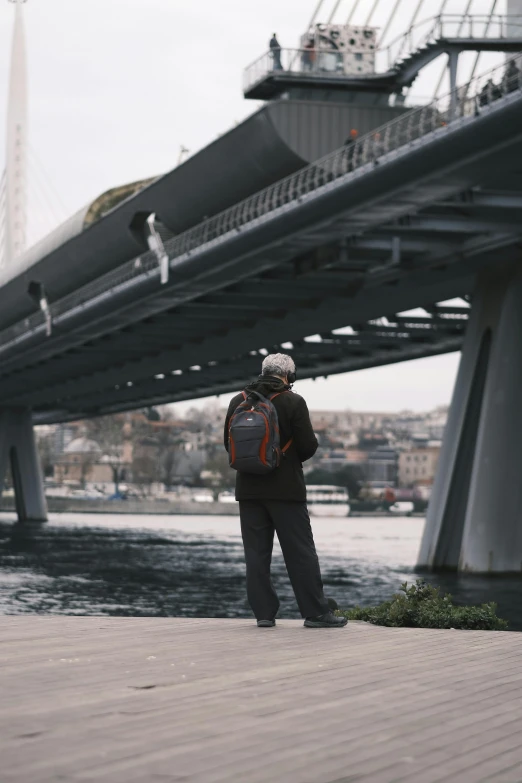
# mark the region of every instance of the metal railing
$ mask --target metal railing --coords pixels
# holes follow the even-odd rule
[[[516,15],[504,15],[444,14],[435,17],[431,17],[418,22],[411,26],[407,32],[402,34],[378,51],[378,66],[386,70],[394,70],[402,60],[432,43],[443,40],[506,40],[517,37],[522,39],[522,16]]]
[[[364,78],[395,70],[406,57],[436,41],[451,39],[502,40],[522,36],[522,16],[492,15],[458,15],[445,14],[425,19],[414,24],[409,29],[385,46],[378,49],[353,52],[334,50],[305,48],[295,49],[283,48],[265,53],[245,69],[243,86],[245,93],[271,74],[288,74],[344,78],[351,77]]]
[[[283,48],[266,52],[244,70],[243,90],[246,92],[259,82],[263,81],[268,75],[289,74],[308,76],[312,75],[327,77],[347,78],[347,76],[365,76],[374,74],[375,50],[350,54],[337,50],[314,49],[308,48]]]
[[[416,141],[431,134],[445,133],[452,125],[466,117],[479,116],[508,95],[522,95],[522,75],[517,64],[520,54],[510,60],[473,79],[465,86],[436,100],[430,104],[403,114],[392,121],[351,142],[334,152],[171,239],[164,244],[170,260],[171,280],[175,280],[176,265],[188,261],[195,250],[208,249],[240,233],[246,228],[258,226],[271,217],[285,212],[306,200],[334,186],[336,182],[350,178],[358,171],[365,171],[379,160],[390,153],[409,148]],[[51,305],[52,321],[58,324],[62,316],[74,309],[93,304],[100,297],[123,291],[129,286],[155,279],[160,289],[160,273],[156,256],[150,251],[124,264]],[[24,339],[28,332],[35,329],[45,330],[45,320],[39,312],[0,333],[0,348]]]

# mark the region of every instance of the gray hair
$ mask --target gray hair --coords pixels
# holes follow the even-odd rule
[[[295,364],[293,360],[289,355],[279,353],[275,354],[271,354],[266,356],[262,364],[262,375],[273,375],[281,377],[286,377],[290,373],[295,372]]]

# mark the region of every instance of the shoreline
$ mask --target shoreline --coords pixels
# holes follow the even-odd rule
[[[184,502],[173,503],[150,500],[142,500],[112,501],[101,499],[81,500],[69,498],[49,497],[47,501],[48,511],[52,513],[77,513],[115,515],[152,515],[213,516],[239,516],[239,507],[237,502],[231,503],[222,503],[216,502],[210,503]],[[347,517],[339,517],[339,519],[354,517],[380,517],[393,519],[401,515],[394,515],[382,510],[352,510]],[[5,498],[0,505],[0,513],[16,512],[14,498]],[[425,512],[412,512],[411,517],[425,518]],[[322,519],[318,515],[312,519]]]

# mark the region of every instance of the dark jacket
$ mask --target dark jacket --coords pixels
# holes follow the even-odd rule
[[[278,415],[281,449],[293,437],[293,442],[277,469],[267,475],[260,475],[236,473],[236,500],[263,499],[293,501],[306,501],[306,490],[302,467],[302,463],[312,457],[316,452],[318,445],[312,426],[305,400],[299,395],[290,391],[285,391],[286,387],[280,379],[269,376],[263,376],[257,381],[246,387],[245,391],[254,390],[265,396],[278,392],[283,392],[272,401]],[[244,399],[242,394],[238,394],[232,400],[228,409],[224,431],[224,439],[225,447],[228,451],[228,440],[229,421],[236,408]]]

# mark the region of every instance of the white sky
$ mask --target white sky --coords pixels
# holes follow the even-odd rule
[[[29,0],[24,7],[28,44],[30,104],[30,139],[33,177],[30,220],[33,239],[110,187],[167,171],[176,165],[181,145],[196,151],[257,109],[258,103],[242,99],[241,86],[242,69],[266,50],[271,33],[276,30],[282,46],[295,47],[315,8],[316,0],[105,0]],[[396,410],[407,408],[423,410],[449,402],[458,357],[451,355],[298,384],[298,390],[307,396],[311,407]],[[0,151],[5,147],[4,127],[13,6],[5,0],[0,1]],[[401,12],[388,40],[405,30],[418,0],[402,0]],[[440,73],[440,63],[418,88],[419,94],[429,94]],[[382,27],[392,0],[382,0],[372,24]],[[434,15],[441,0],[425,0],[419,20]],[[354,0],[343,0],[335,21],[345,21]],[[492,0],[473,0],[472,13],[484,13],[490,8]],[[363,22],[374,0],[362,0],[356,22]],[[448,0],[446,12],[461,12],[467,0]],[[326,20],[335,0],[325,0],[321,22]],[[498,0],[497,12],[504,13],[506,0]],[[486,58],[480,70],[484,70],[494,60]]]

